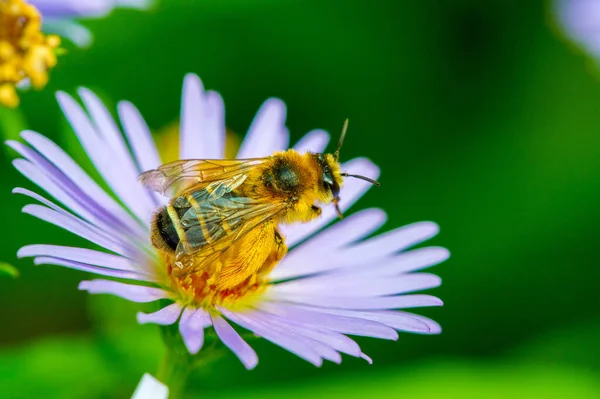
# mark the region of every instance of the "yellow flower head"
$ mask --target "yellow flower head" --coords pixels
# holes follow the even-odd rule
[[[55,35],[45,35],[41,32],[42,20],[40,13],[35,7],[22,0],[0,0],[0,104],[9,107],[15,107],[20,103],[16,90],[16,85],[27,78],[35,89],[42,89],[48,81],[48,71],[57,64],[56,50],[60,44],[60,38]]]

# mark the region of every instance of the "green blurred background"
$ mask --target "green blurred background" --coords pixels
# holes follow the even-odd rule
[[[446,301],[443,308],[419,311],[439,321],[445,330],[439,337],[402,334],[397,342],[357,339],[374,364],[347,357],[341,365],[325,364],[320,370],[267,342],[253,341],[261,364],[250,373],[231,355],[192,377],[189,398],[364,398],[600,398],[600,310],[597,292],[600,258],[597,242],[600,192],[600,85],[593,62],[563,39],[544,0],[332,1],[264,0],[164,0],[149,12],[118,10],[105,19],[84,22],[96,35],[93,48],[82,50],[69,46],[45,91],[24,93],[19,111],[2,110],[0,128],[5,137],[16,137],[20,125],[46,134],[76,155],[81,153],[52,94],[59,89],[72,93],[81,85],[96,90],[113,110],[117,100],[127,99],[135,103],[156,133],[178,120],[183,74],[197,72],[207,88],[219,91],[226,101],[228,128],[244,133],[261,102],[271,95],[283,98],[289,108],[287,122],[294,141],[318,126],[337,134],[345,117],[352,119],[342,158],[366,155],[382,167],[381,188],[369,192],[354,210],[378,205],[390,214],[386,229],[421,220],[435,220],[443,230],[431,243],[449,248],[453,258],[431,270],[444,278],[443,286],[431,292]],[[139,306],[108,296],[90,296],[77,291],[77,284],[87,274],[51,266],[34,267],[30,259],[15,260],[16,249],[28,243],[82,244],[75,237],[18,212],[28,200],[9,195],[13,186],[33,187],[11,168],[12,151],[0,152],[3,237],[0,259],[16,265],[21,273],[19,278],[0,277],[0,396],[11,398],[117,398],[130,396],[143,372],[154,372],[163,350],[157,327],[137,325],[134,316]]]

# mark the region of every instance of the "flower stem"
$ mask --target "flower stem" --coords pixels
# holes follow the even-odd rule
[[[176,399],[181,398],[184,392],[187,380],[194,367],[192,357],[187,353],[183,353],[177,348],[167,346],[167,350],[157,372],[157,379],[167,385],[169,389],[169,399]]]

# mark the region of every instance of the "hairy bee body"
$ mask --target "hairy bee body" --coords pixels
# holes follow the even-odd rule
[[[299,153],[294,150],[287,150],[265,158],[238,174],[231,172],[226,179],[212,181],[205,185],[206,175],[200,175],[207,168],[194,172],[205,180],[187,182],[171,200],[167,206],[158,210],[153,218],[151,239],[154,246],[167,256],[172,258],[182,274],[198,271],[203,268],[210,268],[211,273],[217,273],[218,277],[214,282],[219,290],[234,287],[249,279],[256,278],[272,269],[288,251],[284,240],[278,229],[279,223],[305,222],[320,216],[321,208],[316,204],[328,204],[336,198],[342,181],[339,166],[330,154]],[[154,179],[162,184],[166,173],[161,176],[153,175]],[[184,165],[179,175],[187,176]],[[231,170],[224,166],[222,174],[227,174]],[[204,161],[219,165],[219,161]],[[243,162],[235,167],[242,169]]]

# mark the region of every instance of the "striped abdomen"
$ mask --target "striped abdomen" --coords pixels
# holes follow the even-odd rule
[[[238,227],[243,223],[243,208],[247,208],[249,199],[240,196],[233,192],[220,193],[216,190],[207,188],[182,196],[173,199],[169,205],[160,209],[154,216],[152,241],[155,246],[167,252],[175,251],[183,238],[189,249],[194,250],[225,236]]]

